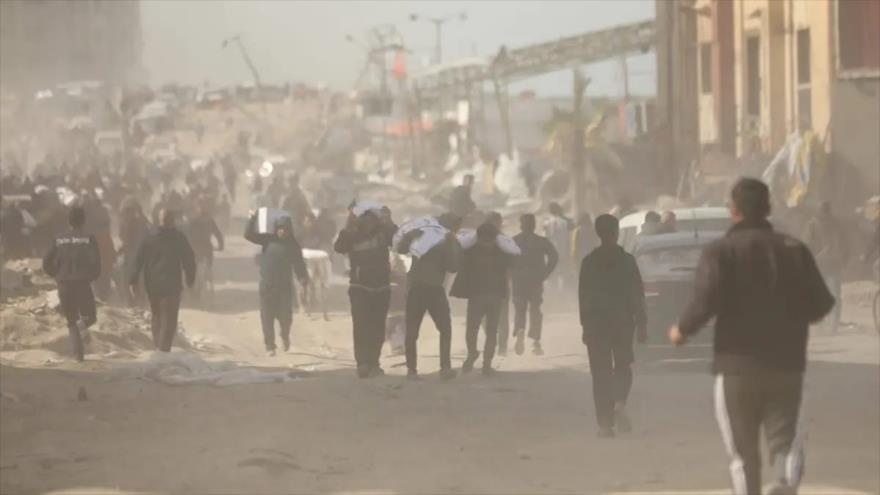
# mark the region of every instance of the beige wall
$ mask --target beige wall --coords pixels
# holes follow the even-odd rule
[[[809,28],[811,38],[811,102],[812,128],[823,136],[831,116],[831,88],[834,71],[832,24],[832,0],[736,0],[734,4],[734,78],[738,140],[737,150],[740,155],[749,150],[749,136],[754,132],[754,141],[764,152],[772,153],[783,144],[787,135],[796,128],[798,101],[796,37],[799,29]],[[746,39],[751,36],[760,36],[760,115],[756,118],[747,113],[748,96],[747,92]],[[717,141],[717,127],[713,95],[699,95],[700,142],[705,143]],[[713,41],[713,27],[710,19],[703,14],[698,21],[698,42]],[[708,9],[714,0],[698,0],[695,9]],[[701,69],[696,66],[697,75]]]

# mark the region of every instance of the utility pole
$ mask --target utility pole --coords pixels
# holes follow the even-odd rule
[[[222,46],[224,49],[231,43],[235,43],[237,46],[246,64],[250,70],[254,78],[258,97],[261,102],[264,115],[268,120],[268,112],[267,112],[262,83],[258,70],[247,52],[239,34],[222,41]]]
[[[419,14],[410,14],[410,20],[414,22],[422,19],[433,24],[435,29],[435,64],[440,65],[442,62],[442,35],[443,25],[447,22],[454,20],[459,20],[463,21],[467,20],[467,16],[466,12],[461,12],[456,14],[439,17],[420,16]]]
[[[629,77],[628,62],[627,55],[623,54],[620,59],[622,71],[623,85],[624,95],[624,103],[628,103],[630,99],[630,92]]]
[[[586,165],[585,146],[585,123],[583,113],[583,101],[585,91],[590,81],[576,68],[573,72],[573,79],[574,99],[572,117],[572,126],[573,132],[572,147],[571,178],[570,185],[572,193],[572,212],[577,219],[585,210],[586,205],[585,190],[585,169]]]

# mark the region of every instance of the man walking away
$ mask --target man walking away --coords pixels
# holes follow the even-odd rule
[[[56,238],[54,243],[43,259],[43,271],[57,281],[61,310],[67,321],[69,335],[74,356],[79,363],[85,359],[83,345],[89,342],[88,328],[96,322],[96,307],[91,285],[99,276],[101,268],[99,249],[94,236],[86,234],[84,229],[86,218],[85,211],[79,207],[73,207],[69,213],[69,221],[70,231]]]
[[[467,299],[466,328],[466,340],[468,355],[462,367],[464,374],[471,371],[480,354],[477,350],[477,339],[480,326],[485,317],[486,322],[482,372],[485,376],[493,374],[492,361],[495,351],[501,306],[506,299],[508,272],[512,256],[504,252],[496,245],[496,239],[499,234],[498,228],[492,223],[485,223],[476,230],[476,244],[463,252],[462,265],[457,275],[450,294],[454,297]]]
[[[408,291],[405,315],[406,325],[405,352],[408,371],[407,376],[411,379],[418,379],[417,364],[417,342],[422,321],[428,311],[440,335],[440,378],[446,380],[454,378],[456,374],[451,367],[451,314],[444,287],[446,273],[456,273],[460,264],[461,248],[454,234],[460,225],[462,219],[454,215],[448,214],[438,218],[439,223],[450,230],[445,240],[432,248],[421,257],[413,257],[412,264],[408,273]],[[404,235],[396,247],[398,254],[409,254],[410,245],[422,234],[418,228]]]
[[[522,252],[515,264],[513,272],[514,336],[516,336],[515,351],[520,356],[524,351],[524,340],[526,324],[526,314],[529,314],[529,336],[533,341],[533,351],[535,355],[543,355],[541,343],[543,316],[541,310],[544,281],[553,273],[559,258],[557,250],[547,238],[535,234],[536,220],[534,214],[525,214],[520,217],[521,233],[515,236],[514,240]]]
[[[277,319],[280,326],[280,333],[284,351],[288,351],[290,347],[290,334],[296,297],[293,281],[294,271],[301,284],[308,285],[309,277],[301,248],[294,237],[291,217],[281,216],[274,218],[273,233],[263,234],[257,232],[257,216],[255,212],[249,218],[244,236],[249,241],[263,247],[259,258],[260,272],[259,294],[260,300],[260,315],[265,347],[268,356],[275,356],[276,350],[274,325]]]
[[[714,359],[716,415],[731,462],[730,467],[734,491],[738,495],[761,494],[761,468],[759,433],[763,429],[779,483],[769,492],[775,494],[796,493],[803,471],[802,393],[809,324],[821,320],[831,309],[834,302],[808,248],[798,240],[775,231],[767,220],[770,210],[769,188],[758,179],[744,178],[735,185],[732,192],[731,216],[734,224],[723,238],[709,245],[703,252],[696,275],[694,299],[682,314],[678,325],[670,329],[669,336],[672,343],[680,345],[715,317]]]
[[[350,283],[349,292],[353,329],[353,342],[358,377],[365,378],[379,376],[384,374],[379,361],[385,338],[385,326],[391,297],[390,274],[390,247],[397,228],[390,219],[382,221],[375,211],[366,211],[358,217],[352,212],[345,227],[341,230],[334,246],[336,252],[350,257]]]
[[[842,288],[842,272],[848,256],[848,244],[846,238],[846,233],[839,221],[832,213],[830,202],[824,201],[820,206],[818,214],[807,223],[805,241],[815,255],[815,259],[820,270],[832,295],[835,299],[840,300]],[[837,332],[840,321],[841,305],[839,304],[832,309],[830,325],[832,333]]]
[[[137,286],[142,271],[144,275],[144,283],[151,310],[151,329],[155,347],[162,352],[169,352],[177,331],[178,315],[182,290],[182,281],[185,275],[187,286],[191,288],[195,282],[196,268],[193,251],[184,234],[176,228],[176,213],[171,210],[163,210],[160,214],[161,223],[159,228],[147,235],[139,247],[135,260],[134,269],[129,282],[133,289]]]
[[[196,298],[200,299],[202,295],[201,291],[209,287],[213,288],[213,271],[214,249],[212,238],[216,239],[218,251],[224,251],[224,238],[213,216],[212,207],[208,198],[200,198],[196,207],[196,213],[187,227],[188,237],[194,252],[200,282],[196,286]]]
[[[646,341],[646,324],[644,290],[640,273],[634,257],[618,245],[619,225],[618,219],[606,213],[596,218],[595,229],[602,244],[583,259],[581,267],[579,286],[579,304],[581,325],[583,329],[582,340],[587,347],[593,383],[593,393],[600,438],[614,437],[614,426],[622,433],[630,432],[631,426],[625,408],[632,383],[632,372],[630,367],[634,359],[633,344],[634,331],[640,343]]]

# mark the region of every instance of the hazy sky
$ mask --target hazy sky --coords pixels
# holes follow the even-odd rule
[[[444,28],[444,62],[463,56],[495,54],[502,44],[515,47],[575,34],[610,26],[654,18],[654,0],[516,1],[375,1],[141,0],[144,34],[144,62],[154,84],[170,81],[227,83],[252,80],[237,50],[220,48],[223,37],[241,34],[262,77],[268,81],[302,81],[328,84],[337,89],[350,89],[364,63],[364,51],[344,38],[349,34],[361,40],[372,25],[395,23],[412,53],[409,63],[412,70],[431,58],[434,48],[434,27],[428,23],[409,21],[411,12],[438,17],[465,11],[468,20],[448,22]],[[586,71],[594,79],[589,92],[593,95],[622,95],[622,68],[617,61],[589,66]],[[633,94],[655,93],[654,58],[651,54],[630,58],[630,86]],[[571,73],[558,73],[528,80],[518,84],[515,89],[532,88],[544,95],[570,94]]]

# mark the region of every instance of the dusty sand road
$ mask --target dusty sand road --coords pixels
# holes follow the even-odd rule
[[[549,315],[544,357],[511,356],[497,360],[500,373],[491,379],[475,374],[442,383],[436,378],[437,338],[428,322],[420,340],[422,382],[406,382],[401,357],[384,357],[388,377],[361,381],[354,377],[348,316],[332,313],[330,322],[298,315],[294,325],[295,350],[270,359],[262,354],[252,262],[236,241],[217,267],[218,290],[214,314],[188,308],[181,316],[188,338],[209,343],[200,356],[210,361],[230,360],[242,368],[307,371],[306,376],[286,383],[218,387],[202,385],[172,386],[147,378],[135,378],[118,372],[126,363],[95,358],[81,368],[69,363],[50,367],[5,359],[0,376],[0,389],[14,398],[0,400],[0,492],[6,493],[465,493],[726,493],[726,461],[714,421],[706,348],[674,350],[656,343],[639,349],[631,407],[635,432],[612,440],[597,439],[586,358],[573,312]],[[838,336],[814,334],[808,378],[808,461],[805,494],[880,493],[880,380],[877,336],[857,326]],[[463,322],[457,318],[453,346],[458,363],[464,355]],[[88,401],[77,401],[79,387],[87,389]]]

